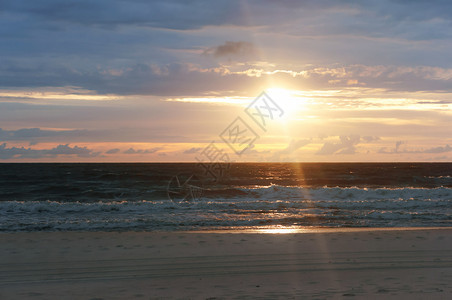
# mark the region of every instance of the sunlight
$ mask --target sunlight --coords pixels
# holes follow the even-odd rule
[[[287,234],[294,233],[307,232],[307,230],[303,230],[298,228],[282,227],[278,227],[276,228],[270,228],[260,229],[257,231],[261,233],[276,234]]]
[[[295,117],[296,114],[304,109],[305,103],[303,97],[297,95],[297,91],[280,88],[268,88],[267,91],[268,95],[279,105],[284,112],[283,119],[286,121]]]
[[[173,98],[169,98],[164,101],[173,102],[185,102],[198,103],[215,104],[224,105],[245,106],[249,104],[250,102],[250,98],[248,97],[242,97],[236,96],[238,97],[195,97]]]

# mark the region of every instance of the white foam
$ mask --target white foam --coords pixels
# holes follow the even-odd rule
[[[424,188],[363,188],[353,187],[347,188],[331,187],[315,188],[272,186],[239,189],[240,193],[223,196],[211,194],[191,204],[177,205],[166,199],[155,201],[120,201],[85,203],[77,202],[35,201],[12,201],[0,202],[0,231],[37,230],[141,230],[199,228],[225,226],[252,226],[264,224],[309,224],[313,219],[319,221],[317,225],[336,226],[362,225],[367,226],[407,226],[419,224],[425,226],[442,224],[449,225],[452,219],[452,189],[444,187],[430,189]]]

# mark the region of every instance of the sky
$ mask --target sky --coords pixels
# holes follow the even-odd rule
[[[444,0],[291,1],[201,0],[186,1],[104,0],[0,0],[0,162],[191,162],[242,161],[275,162],[280,161],[323,162],[452,162],[452,2]]]

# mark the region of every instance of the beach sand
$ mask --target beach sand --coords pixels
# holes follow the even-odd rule
[[[333,298],[400,299],[452,299],[452,229],[392,230],[320,230],[297,233],[271,233],[175,232],[165,233],[125,232],[121,233],[87,232],[22,233],[0,234],[0,299],[257,299],[329,299]]]

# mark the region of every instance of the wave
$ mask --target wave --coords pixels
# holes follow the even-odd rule
[[[452,188],[441,187],[429,189],[425,188],[360,188],[356,187],[344,188],[335,187],[311,188],[270,185],[266,186],[242,187],[206,190],[204,195],[187,203],[177,204],[163,197],[158,200],[129,200],[121,199],[84,202],[76,201],[71,202],[47,200],[43,201],[0,201],[0,231],[73,230],[97,231],[102,230],[179,230],[224,228],[271,225],[310,226],[373,226],[377,227],[400,226],[452,226]]]
[[[335,203],[339,205],[348,206],[354,203],[373,207],[379,203],[390,202],[406,208],[420,205],[429,206],[438,203],[447,203],[452,200],[452,188],[441,187],[429,189],[425,188],[361,188],[355,187],[347,188],[333,187],[315,188],[293,187],[272,185],[247,188],[242,187],[221,189],[205,189],[199,198],[190,203],[195,206],[218,208],[214,205],[222,206],[231,204],[240,205],[241,203],[251,205],[256,207],[277,206],[283,203],[291,203],[295,205],[300,205],[312,203],[321,206],[326,203]],[[166,196],[166,192],[160,191],[158,200],[133,200],[116,196],[109,201],[85,202],[78,201],[72,202],[50,200],[40,201],[0,201],[0,212],[13,211],[18,208],[24,211],[51,211],[55,212],[60,210],[75,211],[83,210],[94,211],[131,210],[136,208],[150,210],[154,209],[177,208]]]
[[[203,195],[210,197],[226,196],[231,197],[241,197],[246,196],[263,199],[293,199],[295,198],[315,201],[340,199],[341,200],[352,200],[356,199],[365,200],[390,199],[429,199],[452,198],[452,188],[445,187],[429,188],[416,188],[412,187],[398,188],[379,188],[341,187],[333,187],[311,188],[292,186],[268,185],[270,186],[241,187],[233,188],[207,190]]]

